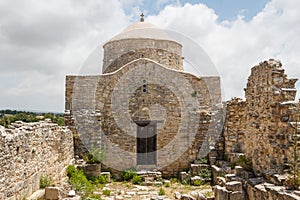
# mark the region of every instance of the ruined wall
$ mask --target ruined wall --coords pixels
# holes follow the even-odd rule
[[[252,160],[254,172],[258,175],[261,174],[267,174],[282,173],[286,164],[292,161],[292,135],[295,130],[291,124],[291,111],[299,108],[299,104],[295,100],[296,92],[295,85],[296,79],[288,79],[280,62],[272,59],[265,61],[252,68],[245,91],[246,101],[239,99],[233,99],[227,103],[226,121],[224,130],[225,140],[225,151],[229,159],[237,153],[244,153],[246,157]]]
[[[70,162],[73,157],[73,141],[72,132],[65,127],[60,127],[47,121],[30,123],[17,122],[13,123],[6,129],[0,125],[0,199],[10,200],[21,199],[32,194],[35,190],[39,189],[39,183],[41,175],[46,175],[53,180],[54,183],[58,181],[65,176],[65,168]]]
[[[99,76],[68,76],[66,84],[66,110],[70,110],[66,116],[68,126],[75,132],[75,151],[78,155],[82,155],[90,145],[105,147],[107,157],[103,164],[121,170],[137,166],[136,157],[137,147],[137,126],[135,122],[148,116],[153,122],[157,122],[157,165],[152,167],[160,170],[166,175],[173,175],[180,171],[189,167],[189,163],[201,156],[206,156],[209,150],[209,141],[214,141],[216,127],[209,122],[213,121],[217,124],[218,119],[214,116],[215,105],[221,102],[220,77],[197,77],[191,74],[168,69],[149,59],[139,59],[126,65],[113,74],[106,74]],[[143,93],[142,88],[143,79],[147,81],[147,92]],[[146,116],[141,114],[147,112]]]

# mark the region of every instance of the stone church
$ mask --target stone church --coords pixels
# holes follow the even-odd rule
[[[112,171],[121,171],[131,168],[139,170],[159,170],[166,176],[176,175],[180,171],[188,168],[191,162],[206,156],[218,135],[216,131],[221,119],[216,117],[220,111],[221,99],[220,78],[216,76],[199,76],[184,71],[184,58],[182,52],[183,45],[170,36],[167,32],[144,20],[142,15],[141,21],[131,25],[104,44],[103,66],[99,66],[99,74],[91,75],[74,76],[70,75],[66,77],[66,100],[65,104],[66,114],[66,123],[73,132],[75,154],[81,157],[93,148],[98,148],[105,152],[105,158],[102,162],[102,168],[108,169]]]

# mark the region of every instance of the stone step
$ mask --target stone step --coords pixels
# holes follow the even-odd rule
[[[138,170],[137,175],[145,179],[147,178],[150,179],[157,180],[162,178],[162,173],[158,171],[139,171]]]
[[[198,174],[204,170],[208,170],[212,169],[210,167],[210,165],[206,164],[190,164],[191,175],[193,176],[200,175]]]

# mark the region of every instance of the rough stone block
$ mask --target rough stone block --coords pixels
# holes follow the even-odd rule
[[[209,169],[209,165],[207,164],[192,164],[190,165],[191,169],[191,174],[194,176],[198,175],[201,170],[204,169]]]
[[[195,198],[190,196],[191,195],[184,194],[181,196],[181,200],[197,200]]]
[[[259,178],[254,178],[248,179],[248,183],[252,186],[254,186],[262,183],[265,182],[263,178],[261,177],[257,177]]]
[[[199,176],[193,176],[195,177],[191,177],[191,185],[194,185],[195,181],[199,180],[200,181],[204,180]]]
[[[229,194],[229,200],[245,200],[246,198],[245,197],[245,193],[241,191],[235,191],[237,192],[233,192]]]
[[[58,200],[59,198],[59,188],[55,187],[49,187],[45,188],[45,199],[48,200]]]
[[[100,174],[105,176],[108,183],[112,182],[111,181],[111,176],[110,172],[100,172],[102,173]]]
[[[227,190],[235,192],[236,191],[242,191],[242,183],[237,181],[230,181],[232,182],[227,182],[225,185],[225,186]]]
[[[89,176],[93,176],[96,177],[100,175],[101,173],[101,164],[84,164],[86,165],[82,166],[82,168],[85,174]]]
[[[190,177],[188,173],[186,172],[180,172],[179,176],[179,180],[182,182],[189,182]]]
[[[217,177],[217,180],[216,185],[221,185],[219,186],[225,187],[226,181],[227,180],[223,177]]]
[[[216,185],[214,188],[214,192],[215,200],[228,200],[229,195],[229,191],[227,191],[225,187],[223,187]]]
[[[236,175],[234,174],[226,174],[225,177],[227,182],[234,181],[236,181]]]

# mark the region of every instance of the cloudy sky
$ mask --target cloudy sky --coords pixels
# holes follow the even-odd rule
[[[222,79],[226,100],[235,96],[243,98],[244,94],[243,90],[250,72],[251,67],[264,60],[271,58],[280,59],[289,77],[300,78],[300,5],[297,0],[189,0],[159,0],[155,1],[145,0],[52,0],[0,0],[0,109],[9,109],[64,112],[64,95],[65,75],[70,74],[78,74],[84,61],[95,48],[133,23],[139,20],[140,12],[145,12],[145,20],[163,28],[170,29],[181,33],[191,38],[201,46],[213,61]],[[300,90],[299,82],[296,89]]]

